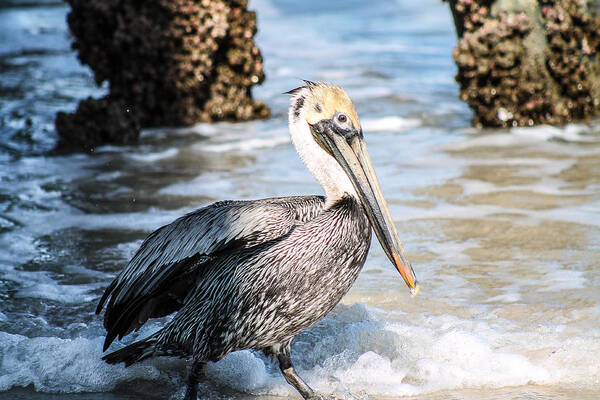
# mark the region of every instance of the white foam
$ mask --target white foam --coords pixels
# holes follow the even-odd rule
[[[159,138],[169,136],[185,136],[194,135],[210,139],[218,139],[224,136],[233,134],[237,135],[241,138],[246,134],[250,132],[259,132],[261,126],[260,122],[253,121],[249,122],[244,122],[232,123],[228,122],[206,123],[199,123],[186,127],[177,128],[173,127],[155,128],[144,129],[141,134],[141,138]]]
[[[204,151],[217,152],[242,151],[248,151],[258,149],[263,149],[277,146],[283,144],[289,143],[291,139],[287,136],[272,136],[270,137],[263,137],[248,139],[243,139],[226,143],[205,143],[201,145],[200,149]]]
[[[267,367],[264,361],[251,351],[241,351],[232,353],[217,363],[212,363],[207,366],[206,371],[206,376],[211,379],[231,388],[240,391],[254,393],[258,391],[266,385],[270,377],[267,372]]]
[[[517,146],[525,148],[530,147],[553,154],[580,156],[587,155],[595,155],[598,151],[592,146],[566,146],[560,141],[583,145],[600,142],[600,136],[594,133],[594,128],[581,125],[570,125],[560,128],[543,125],[529,128],[513,128],[507,132],[500,132],[496,131],[483,133],[482,135],[480,131],[468,131],[472,134],[464,140],[458,142],[454,142],[445,146],[446,150],[463,150],[480,147],[506,147]]]
[[[563,379],[583,385],[593,385],[594,377],[581,379],[591,363],[595,362],[596,356],[581,347],[564,349],[583,364],[575,365],[548,364],[545,360],[532,360],[514,348],[521,346],[522,351],[531,347],[528,341],[544,339],[548,332],[532,329],[524,338],[499,328],[505,325],[508,330],[514,324],[499,322],[493,327],[482,321],[430,316],[428,324],[413,325],[397,322],[383,322],[369,315],[365,306],[360,304],[351,307],[340,315],[345,323],[341,326],[328,320],[329,328],[313,345],[316,352],[326,359],[305,373],[312,383],[326,391],[336,390],[355,392],[364,390],[371,395],[389,396],[410,395],[441,390],[478,387],[502,387],[530,384],[560,384]],[[583,341],[597,349],[599,343],[592,343],[597,335]],[[520,346],[513,346],[502,344],[517,341]],[[561,335],[553,332],[554,338]],[[311,357],[310,353],[301,357]]]
[[[41,283],[46,284],[52,283],[53,281],[49,276],[49,272],[43,271],[17,270],[14,265],[8,264],[0,263],[0,272],[3,279],[11,281],[18,283],[23,286]]]
[[[555,270],[550,271],[545,274],[542,280],[543,286],[538,289],[540,291],[560,291],[565,290],[580,289],[584,288],[587,282],[583,271],[573,270],[568,270],[560,268]]]
[[[51,300],[63,303],[73,303],[90,302],[96,299],[96,296],[90,292],[99,285],[62,285],[54,283],[38,283],[19,290],[16,294],[17,297],[22,298],[35,298]]]
[[[159,138],[169,136],[180,136],[195,135],[211,137],[219,133],[218,124],[199,123],[188,127],[176,128],[172,127],[160,128],[148,128],[141,131],[140,138],[144,139],[149,138]]]
[[[564,335],[569,330],[554,326],[540,326],[514,331],[514,324],[497,319],[492,326],[484,320],[458,318],[448,315],[428,315],[416,324],[382,320],[363,303],[348,307],[340,307],[327,318],[295,339],[292,356],[299,373],[312,386],[325,393],[363,393],[370,396],[409,396],[441,390],[484,387],[493,388],[531,384],[575,385],[582,388],[594,386],[600,377],[597,355],[600,351],[600,329],[572,338]],[[40,337],[36,339],[0,332],[0,391],[21,386],[33,385],[37,391],[56,392],[108,391],[120,383],[137,379],[151,380],[157,386],[174,377],[177,385],[182,385],[184,362],[166,363],[158,359],[127,368],[105,364],[101,359],[102,337],[66,339]],[[284,396],[295,395],[293,388],[286,383],[276,365],[264,357],[250,351],[231,353],[218,363],[207,365],[207,377],[211,383],[247,393]],[[550,357],[528,357],[528,352],[537,348],[546,349]],[[141,336],[146,336],[157,327],[145,329]]]
[[[421,123],[418,119],[405,118],[397,116],[390,116],[381,118],[373,119],[364,119],[360,121],[364,131],[369,132],[378,132],[382,131],[389,132],[393,132],[421,125]]]
[[[531,384],[560,384],[566,382],[584,387],[592,386],[598,377],[598,367],[589,367],[595,360],[595,355],[586,350],[585,346],[600,347],[596,341],[598,334],[580,340],[579,347],[560,345],[563,360],[569,357],[578,361],[575,365],[550,362],[545,358],[534,360],[514,349],[520,347],[526,353],[530,341],[547,340],[554,345],[561,335],[554,330],[550,333],[544,328],[514,335],[497,327],[514,328],[514,324],[499,322],[492,327],[483,321],[475,321],[446,316],[428,316],[428,323],[417,325],[377,320],[364,304],[357,304],[326,319],[310,332],[297,338],[293,353],[299,372],[313,386],[324,393],[363,393],[374,396],[407,396],[437,391],[467,388],[516,386]],[[217,382],[245,392],[287,396],[294,393],[275,369],[263,369],[260,358],[249,352],[226,357],[216,373],[210,375]],[[232,372],[240,370],[247,374],[242,385]],[[584,375],[590,371],[596,375]]]
[[[0,392],[16,387],[24,387],[32,385],[36,391],[57,393],[92,392],[110,391],[119,383],[136,379],[147,379],[159,382],[165,378],[154,365],[147,363],[134,366],[126,369],[123,365],[109,365],[101,360],[102,352],[102,338],[88,339],[83,338],[69,339],[62,339],[54,337],[47,337],[29,338],[25,336],[0,332],[0,387]]]
[[[133,159],[137,161],[142,162],[152,163],[161,160],[174,157],[180,152],[177,148],[169,148],[163,151],[148,153],[127,153],[129,158]]]
[[[583,143],[590,142],[597,142],[598,138],[597,135],[589,135],[592,131],[589,126],[582,124],[569,124],[562,127],[555,127],[547,125],[541,125],[533,127],[521,127],[511,128],[510,131],[515,135],[520,136],[524,136],[530,139],[534,138],[538,140],[542,140],[559,139],[570,142],[579,142]]]
[[[144,131],[144,136],[150,138],[156,138],[169,135],[185,136],[190,135],[197,135],[205,138],[191,146],[192,152],[227,152],[238,151],[242,152],[273,147],[290,142],[287,127],[283,121],[275,125],[271,123],[260,123],[255,121],[243,123],[231,123],[223,122],[212,124],[201,123],[185,128],[160,128]],[[142,161],[154,161],[158,159],[175,156],[174,149],[168,149],[167,151],[149,155],[140,155],[136,154],[131,156]]]
[[[473,324],[463,320],[448,322],[443,319],[435,320],[435,326],[429,327],[414,326],[401,323],[386,323],[373,318],[364,305],[357,304],[321,324],[318,335],[300,336],[297,346],[306,351],[297,355],[303,362],[313,366],[300,372],[310,384],[325,392],[357,393],[363,391],[370,395],[379,396],[412,395],[440,390],[485,386],[496,387],[522,385],[532,382],[543,384],[550,380],[548,371],[543,367],[533,364],[526,356],[501,349],[493,342],[495,335],[490,335],[491,329],[485,323]],[[266,387],[264,392],[270,394],[281,394],[281,387],[277,385],[271,388]],[[441,329],[442,324],[450,325]]]
[[[486,299],[486,303],[514,303],[522,301],[522,297],[520,293],[520,288],[530,282],[524,282],[520,281],[519,283],[504,286],[502,289],[503,293]]]
[[[531,211],[528,213],[540,219],[559,221],[564,221],[576,223],[584,225],[600,226],[600,219],[596,218],[590,218],[590,216],[596,215],[600,215],[600,201],[590,204],[585,204],[559,208],[561,209],[537,210]]]

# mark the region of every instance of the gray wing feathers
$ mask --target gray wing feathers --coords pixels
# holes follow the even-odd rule
[[[110,334],[111,329],[123,316],[110,316],[112,308],[122,314],[123,308],[130,309],[130,314],[134,312],[147,314],[132,323],[128,330],[141,326],[148,317],[152,317],[152,310],[142,310],[143,306],[139,304],[159,295],[164,295],[170,285],[177,284],[180,292],[182,283],[176,278],[181,277],[192,278],[194,269],[206,268],[212,258],[221,252],[246,248],[278,238],[286,234],[296,225],[311,219],[322,211],[324,204],[324,198],[317,196],[306,196],[258,200],[254,201],[227,201],[215,203],[192,212],[157,230],[148,236],[129,263],[108,287],[98,305],[97,312],[101,311],[108,300],[108,304],[105,319],[105,325]],[[120,326],[120,331],[111,336],[127,334],[127,330]],[[194,282],[189,280],[190,291]],[[178,293],[184,297],[187,293]]]
[[[233,244],[247,247],[271,240],[283,235],[299,222],[305,222],[305,218],[311,218],[323,208],[321,198],[315,196],[248,201],[230,201],[218,202],[190,213],[155,231],[147,238],[129,263],[116,279],[116,288],[123,289],[124,284],[129,285],[142,275],[152,277],[145,282],[144,288],[150,288],[153,281],[157,281],[164,272],[165,267],[197,254],[210,255],[218,252]],[[124,298],[139,293],[129,293],[126,289],[113,294],[115,302],[122,302]]]

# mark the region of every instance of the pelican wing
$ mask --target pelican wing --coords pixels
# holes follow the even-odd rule
[[[211,260],[228,252],[250,247],[278,238],[288,233],[295,226],[314,218],[324,207],[324,198],[317,196],[267,199],[251,201],[230,201],[218,202],[194,211],[155,231],[147,237],[128,264],[107,288],[95,310],[98,314],[106,304],[104,323],[107,333],[105,350],[118,335],[120,338],[143,325],[149,318],[165,316],[179,309],[190,290],[194,289],[197,275],[211,265]]]

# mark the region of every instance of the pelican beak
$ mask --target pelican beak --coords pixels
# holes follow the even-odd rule
[[[354,128],[341,130],[330,120],[323,120],[315,124],[310,125],[313,135],[321,147],[335,158],[349,177],[362,202],[370,222],[383,249],[388,258],[396,267],[414,296],[418,293],[419,287],[415,274],[407,258],[380,187],[380,185],[374,170],[363,138],[362,131],[358,131]]]

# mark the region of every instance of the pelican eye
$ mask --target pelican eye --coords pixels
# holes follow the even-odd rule
[[[336,127],[340,130],[345,132],[348,131],[353,130],[353,125],[348,115],[340,112],[336,112],[333,118],[333,122]]]

